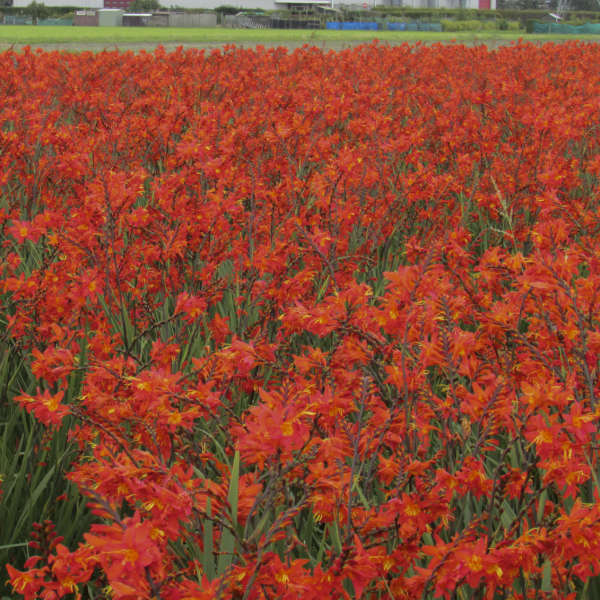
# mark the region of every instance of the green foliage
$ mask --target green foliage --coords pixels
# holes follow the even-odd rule
[[[519,30],[520,26],[519,21],[506,21],[508,20],[489,21],[473,20],[442,20],[441,22],[443,31],[451,32],[472,31],[515,30]]]
[[[499,6],[497,10],[453,9],[442,8],[438,9],[402,7],[377,7],[367,12],[363,11],[359,13],[364,20],[366,16],[406,19],[425,21],[439,21],[443,19],[464,21],[477,20],[503,19],[507,21],[519,21],[523,26],[528,19],[541,20],[548,17],[550,8],[546,7],[540,8],[534,4],[522,7],[507,4],[506,6]],[[566,20],[581,20],[585,22],[593,22],[599,19],[600,4],[595,0],[581,0],[577,4],[573,3],[573,9],[565,12],[564,16]]]
[[[600,4],[595,0],[572,0],[572,5],[574,9],[581,11],[592,11],[597,13],[600,9]]]
[[[132,12],[150,12],[162,9],[159,0],[133,0],[133,2],[129,5],[128,10]]]
[[[69,441],[68,433],[71,422],[68,417],[60,429],[48,429],[19,406],[14,399],[17,395],[34,393],[40,384],[31,370],[30,358],[19,344],[9,337],[8,322],[14,311],[5,295],[0,296],[0,399],[0,597],[11,589],[6,584],[5,564],[9,562],[20,568],[32,553],[28,545],[34,523],[52,522],[64,537],[64,544],[72,548],[83,539],[83,533],[89,529],[92,517],[76,486],[66,480],[65,476],[78,454],[78,448]],[[29,273],[40,266],[41,256],[32,243],[21,255],[23,273]],[[73,372],[64,387],[65,397],[69,399],[80,393],[81,372]],[[78,358],[85,364],[85,349]]]
[[[445,20],[441,20],[442,30],[445,31],[472,31],[491,30],[496,29],[495,22],[487,22],[476,20]]]
[[[222,530],[217,569],[217,575],[222,575],[231,564],[234,556],[235,546],[235,539],[234,532],[237,525],[238,492],[239,480],[240,458],[238,450],[236,451],[231,469],[231,476],[228,495],[228,500],[231,511],[231,529],[227,528]]]
[[[562,23],[575,26],[579,26],[591,23],[596,23],[600,21],[600,14],[593,19],[577,18],[573,18],[566,21],[562,21]]]
[[[240,7],[236,7],[231,5],[223,5],[216,7],[214,10],[215,12],[220,13],[224,15],[234,15],[240,12]]]
[[[503,18],[509,20],[518,20],[524,24],[530,19],[540,21],[549,17],[549,9],[530,9],[524,10],[513,8],[505,8],[496,12]],[[563,17],[567,20],[581,20],[585,22],[591,22],[596,21],[600,18],[600,14],[596,11],[569,10],[563,13]]]
[[[0,363],[0,483],[1,487],[0,506],[0,563],[3,567],[9,561],[15,565],[21,565],[29,555],[28,541],[34,522],[52,521],[65,538],[64,544],[72,547],[82,539],[82,535],[89,527],[91,516],[75,486],[65,480],[64,476],[75,456],[75,449],[67,440],[68,422],[61,430],[49,431],[14,403],[12,399],[18,389],[33,391],[34,377],[28,372],[15,349],[0,346],[3,353]],[[7,591],[4,575],[0,580],[0,594]]]
[[[49,13],[48,17],[56,18],[68,16],[72,16],[77,8],[74,6],[67,6],[55,7],[46,6]],[[27,14],[27,7],[4,6],[1,1],[8,2],[12,0],[0,0],[0,7],[3,15],[22,15]]]
[[[359,13],[363,20],[367,17],[398,18],[402,20],[408,20],[438,22],[443,19],[460,20],[460,21],[471,20],[483,20],[498,19],[503,17],[502,11],[493,10],[482,10],[459,8],[460,9],[444,8],[435,9],[429,8],[395,7],[377,7],[372,10],[367,12],[363,11]]]
[[[43,3],[39,3],[34,0],[26,8],[26,13],[32,17],[33,22],[34,26],[40,19],[48,18],[50,14],[50,10]]]

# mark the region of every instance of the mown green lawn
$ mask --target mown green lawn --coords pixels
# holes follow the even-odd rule
[[[283,45],[304,43],[315,44],[351,45],[376,39],[393,44],[421,41],[428,43],[448,42],[505,44],[520,38],[529,41],[560,41],[575,38],[590,41],[597,41],[599,36],[589,35],[582,36],[526,34],[522,32],[506,31],[459,32],[418,32],[307,30],[204,28],[152,28],[106,27],[40,26],[22,26],[6,25],[0,27],[0,44],[4,47],[12,44],[38,46],[57,44],[82,49],[88,44],[114,46],[124,46],[140,44],[171,44],[178,43],[192,45],[279,43]]]

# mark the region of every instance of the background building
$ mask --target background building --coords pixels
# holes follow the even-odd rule
[[[342,4],[354,4],[362,8],[371,8],[377,5],[418,8],[432,8],[496,9],[496,0],[334,0],[175,0],[159,0],[162,7],[168,9],[172,8],[195,9],[214,9],[224,5],[238,7],[242,10],[275,10],[289,8],[295,9],[312,6],[337,7]],[[50,7],[74,6],[81,9],[111,8],[127,10],[131,4],[132,0],[37,0]],[[12,7],[27,7],[32,0],[12,0]]]
[[[50,7],[58,7],[73,6],[84,9],[95,9],[104,7],[104,0],[37,0],[38,2]],[[31,4],[32,0],[13,0],[11,6],[21,8],[26,7]]]

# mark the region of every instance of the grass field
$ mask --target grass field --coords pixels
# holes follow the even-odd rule
[[[14,26],[0,26],[0,49],[30,45],[36,47],[61,48],[79,50],[88,48],[99,49],[105,47],[138,48],[162,44],[166,46],[181,45],[204,47],[212,47],[224,44],[249,45],[262,44],[295,47],[305,44],[312,44],[329,48],[339,48],[376,40],[396,45],[404,42],[445,43],[453,41],[469,44],[487,44],[493,46],[508,44],[519,39],[536,42],[569,40],[575,36],[565,35],[529,35],[521,32],[503,31],[468,32],[420,32],[305,30],[205,28],[138,28],[118,27]],[[588,41],[596,41],[598,36],[588,35],[577,38]]]

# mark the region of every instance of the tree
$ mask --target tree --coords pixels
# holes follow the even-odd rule
[[[222,5],[215,8],[215,12],[220,13],[224,15],[235,15],[241,11],[240,7],[236,7],[231,5]]]
[[[570,6],[573,10],[600,11],[600,2],[597,0],[571,0]]]
[[[150,12],[162,9],[160,2],[157,0],[133,0],[133,2],[129,5],[128,10],[132,12]]]
[[[37,25],[39,19],[47,18],[50,14],[50,10],[43,3],[39,3],[34,0],[26,7],[26,13],[32,17],[32,21],[34,25]]]

